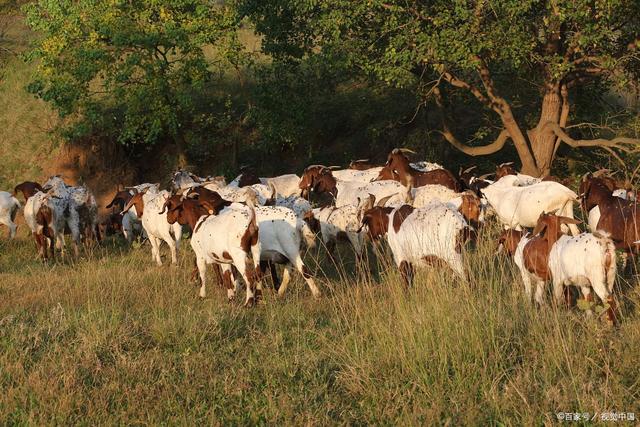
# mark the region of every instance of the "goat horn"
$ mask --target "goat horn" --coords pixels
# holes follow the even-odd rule
[[[385,207],[386,202],[394,196],[396,195],[390,195],[378,200],[375,206],[381,207]]]
[[[271,192],[270,199],[271,199],[275,200],[277,196],[277,191],[275,185],[272,183],[274,182],[269,181],[268,184],[269,188],[270,186]]]
[[[495,175],[495,173],[491,172],[493,173],[490,173],[484,174],[478,177],[478,179],[483,179],[483,180],[489,177],[490,176]]]
[[[610,169],[602,168],[592,173],[592,176],[595,177],[599,177],[607,173],[611,172]]]
[[[474,169],[477,168],[477,165],[473,165],[475,166],[472,166],[464,170],[463,173],[468,173]]]
[[[406,148],[397,148],[398,152],[404,153],[417,154],[416,152],[410,149]]]

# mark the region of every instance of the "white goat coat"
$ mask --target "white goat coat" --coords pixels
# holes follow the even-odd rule
[[[277,196],[275,200],[275,206],[279,206],[286,207],[294,211],[294,212],[299,218],[303,218],[308,212],[312,211],[312,207],[310,203],[305,199],[296,195],[285,197]]]
[[[405,218],[397,233],[394,228],[392,220],[398,208],[393,210],[389,216],[389,223],[387,231],[387,240],[392,252],[396,265],[400,266],[402,261],[406,261],[414,265],[429,265],[424,258],[430,256],[435,256],[448,264],[460,277],[464,277],[464,272],[461,253],[456,250],[457,240],[461,230],[468,226],[462,215],[454,209],[442,203],[435,201],[425,207],[416,209]]]
[[[340,181],[338,180],[336,184],[337,194],[335,206],[340,207],[348,205],[358,205],[358,199],[363,200],[368,198],[370,194],[374,195],[377,201],[388,196],[394,196],[387,202],[390,204],[396,202],[402,202],[406,199],[407,193],[407,189],[403,185],[396,181],[389,180],[372,182],[365,184],[349,181]]]
[[[303,239],[306,245],[311,248],[315,246],[315,235],[306,223],[301,219],[289,208],[273,206],[255,207],[256,220],[259,228],[260,252],[260,260],[287,265],[287,272],[279,289],[279,295],[283,295],[289,282],[290,266],[295,267],[303,276],[314,296],[320,296],[320,292],[312,278],[307,273],[300,251]]]
[[[612,292],[616,273],[616,260],[615,247],[612,241],[604,235],[588,233],[583,233],[576,236],[561,236],[551,249],[548,263],[553,282],[555,300],[562,301],[563,285],[573,285],[581,287],[584,296],[589,295],[591,287],[602,301],[606,301]]]
[[[165,190],[157,192],[155,188],[151,188],[142,196],[143,202],[143,214],[141,219],[142,225],[149,239],[152,249],[152,257],[158,265],[162,265],[159,249],[161,241],[165,241],[169,247],[171,252],[172,264],[177,264],[177,251],[181,237],[182,231],[181,225],[177,223],[169,224],[167,220],[167,213],[161,213],[164,204],[171,194]]]
[[[36,216],[38,212],[44,201],[45,193],[39,191],[28,199],[25,203],[23,212],[25,220],[25,222],[32,232],[35,233],[42,230],[38,226],[36,220]],[[55,216],[55,211],[51,213]]]
[[[333,170],[332,173],[335,178],[342,181],[350,181],[364,183],[368,183],[376,179],[384,167],[374,167],[366,170],[347,169],[337,170]],[[429,171],[439,169],[444,169],[439,164],[427,162],[426,160],[409,164],[415,169],[421,171]]]
[[[9,232],[10,238],[14,238],[16,233],[17,227],[14,221],[17,213],[21,206],[20,203],[10,192],[0,191],[0,224],[3,224],[9,228]]]
[[[439,164],[426,161],[418,161],[420,162],[410,163],[410,166],[417,170],[425,172],[431,171],[439,169],[445,169]]]
[[[248,273],[251,268],[255,269],[259,267],[261,248],[260,240],[250,248],[250,255],[244,251],[241,244],[242,238],[248,228],[255,213],[252,208],[238,203],[234,203],[221,211],[216,215],[206,215],[201,217],[195,225],[190,242],[196,256],[196,263],[201,281],[200,296],[204,298],[206,294],[206,265],[211,264],[221,264],[223,272],[229,271],[229,266],[233,265],[242,276],[246,283],[250,283]],[[252,288],[247,285],[246,302],[254,296]],[[236,292],[232,289],[228,289],[228,299],[234,298]]]
[[[258,204],[263,204],[265,199],[260,197],[251,186],[241,188],[232,186],[231,183],[225,187],[215,190],[223,199],[233,202],[240,203],[245,203],[249,200],[252,200],[254,194]]]
[[[519,180],[517,176],[509,175],[502,178],[496,182],[481,190],[488,202],[494,209],[500,221],[505,227],[520,230],[524,227],[535,227],[540,214],[545,212],[573,218],[573,204],[577,199],[576,193],[559,183],[548,181],[521,187],[512,185]],[[579,234],[578,228],[573,224],[568,224],[569,227],[574,235]]]
[[[336,170],[332,170],[332,175],[339,181],[343,181],[356,182],[362,184],[368,183],[377,178],[379,174],[383,167],[375,167],[370,169],[362,170],[348,169]]]
[[[364,239],[365,233],[362,231],[358,233],[360,226],[358,218],[358,207],[351,205],[347,205],[337,208],[332,206],[313,209],[314,216],[320,223],[322,241],[327,246],[332,246],[339,241],[339,236],[343,233],[353,247],[356,255],[360,255],[364,247]]]
[[[462,204],[462,197],[465,193],[459,193],[447,187],[437,184],[428,184],[423,186],[412,189],[412,193],[413,201],[412,206],[419,208],[424,207],[435,201],[447,204],[454,209],[458,210]],[[486,199],[480,198],[481,208],[479,218],[480,223],[484,221],[488,203]]]
[[[129,210],[122,215],[122,230],[125,238],[130,244],[137,233],[144,239],[148,237],[142,226],[141,219],[137,217],[137,212],[135,206],[132,206]],[[156,192],[160,190],[158,184],[143,183],[132,187],[128,191],[132,196],[137,192],[143,191],[147,189],[152,189]]]
[[[297,184],[300,182],[300,177],[294,174],[287,174],[274,177],[259,177],[260,185],[266,186],[267,190],[266,198],[268,198],[270,194],[270,184],[275,187],[277,195],[284,197],[301,194]],[[226,186],[232,188],[239,188],[239,182],[242,175],[239,175]]]

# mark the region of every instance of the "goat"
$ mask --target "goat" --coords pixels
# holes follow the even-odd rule
[[[582,209],[588,216],[588,223],[589,227],[592,232],[597,231],[601,215],[599,204],[601,204],[611,207],[618,205],[620,213],[627,208],[635,205],[634,201],[627,201],[628,194],[627,189],[620,188],[617,182],[611,178],[598,173],[588,173],[582,177],[579,189]],[[605,220],[608,224],[611,220]]]
[[[513,257],[520,242],[526,233],[524,231],[511,229],[507,229],[502,231],[498,238],[497,245],[497,253],[500,253],[504,250],[509,256]]]
[[[447,265],[460,277],[465,277],[461,254],[462,244],[473,236],[473,230],[466,222],[459,212],[444,204],[435,201],[426,207],[416,209],[406,204],[398,208],[386,207],[377,205],[364,211],[361,222],[361,229],[366,226],[368,234],[372,240],[377,240],[386,235],[395,262],[399,269],[405,284],[410,285],[413,280],[414,265],[431,265],[442,261]]]
[[[176,190],[187,188],[191,186],[195,183],[199,184],[206,180],[188,171],[184,170],[177,170],[173,175],[171,181],[173,188]]]
[[[364,246],[364,236],[360,230],[360,224],[358,219],[359,209],[356,205],[347,205],[340,207],[329,206],[322,208],[317,208],[313,210],[313,215],[319,222],[322,240],[329,253],[332,254],[335,247],[336,243],[343,241],[350,243],[354,250],[356,257],[361,257]]]
[[[398,201],[404,201],[407,197],[408,190],[398,182],[394,181],[386,181],[372,182],[364,184],[358,182],[344,181],[337,180],[333,175],[331,171],[326,168],[311,181],[311,190],[316,194],[325,194],[330,196],[333,200],[335,207],[340,207],[356,203],[358,199],[364,200],[370,193],[378,199],[384,198],[388,196],[393,196]]]
[[[412,151],[404,149],[399,149],[395,148],[389,155],[385,166],[377,178],[377,181],[392,179],[398,181],[405,186],[418,187],[429,184],[438,184],[449,188],[457,192],[461,190],[460,184],[453,174],[449,171],[445,169],[436,169],[429,171],[421,171],[412,167],[408,159],[403,153]]]
[[[169,224],[167,221],[167,215],[163,210],[163,205],[171,194],[167,191],[158,191],[155,186],[135,194],[124,207],[122,214],[126,214],[134,206],[138,217],[141,218],[142,225],[149,239],[152,249],[152,258],[156,261],[157,265],[162,266],[162,261],[160,255],[160,247],[161,241],[165,241],[170,248],[172,264],[177,264],[177,250],[178,250],[182,232],[182,229],[179,223]]]
[[[17,198],[20,191],[25,199],[25,202],[39,191],[44,191],[41,185],[36,182],[29,181],[25,181],[20,184],[16,185],[14,188],[13,196]]]
[[[191,245],[196,255],[196,265],[199,273],[201,285],[199,293],[200,297],[206,297],[206,265],[211,264],[220,264],[222,271],[223,280],[227,288],[227,296],[229,300],[234,299],[236,291],[231,282],[232,266],[241,274],[246,283],[246,293],[245,306],[252,306],[261,295],[261,285],[259,281],[259,263],[261,248],[255,210],[251,207],[235,203],[228,205],[219,210],[205,201],[195,200],[185,200],[169,208],[166,214],[169,221],[176,225],[180,224],[189,225],[193,231],[191,239]]]
[[[278,195],[282,197],[286,197],[299,194],[298,184],[301,178],[294,174],[287,174],[274,177],[262,177],[258,178],[253,172],[246,170],[232,181],[227,187],[232,188],[241,188],[251,186],[260,185],[267,189],[266,191],[269,192],[271,187],[275,188]],[[254,187],[260,194],[263,187]]]
[[[586,300],[591,301],[591,288],[603,302],[609,304],[607,315],[609,321],[613,322],[615,305],[611,296],[616,272],[615,247],[607,235],[599,233],[583,233],[576,236],[563,235],[560,230],[560,224],[579,223],[576,219],[543,213],[531,235],[523,238],[515,251],[514,259],[520,270],[527,297],[530,301],[533,281],[536,285],[535,301],[539,304],[543,304],[544,283],[552,280],[554,298],[557,303],[563,302],[564,286],[573,285],[579,286]]]
[[[522,174],[517,172],[514,167],[514,162],[509,162],[505,163],[502,163],[496,167],[495,176],[496,181],[505,176],[510,175],[514,175],[518,177],[518,183],[515,185],[524,186],[535,184],[541,182],[555,182],[562,183],[559,178],[552,175],[547,175],[541,178],[536,178],[529,175]]]
[[[426,206],[435,200],[449,205],[460,212],[468,223],[476,227],[484,220],[485,203],[472,191],[466,191],[459,193],[441,185],[426,185],[412,190],[412,198],[411,205],[416,208],[420,208]]]
[[[96,214],[95,221],[95,226],[97,229],[97,206],[95,203],[95,198],[86,191],[76,194],[75,188],[67,185],[59,175],[50,177],[43,187],[45,193],[40,202],[45,202],[51,211],[51,220],[50,227],[55,237],[55,242],[56,246],[61,252],[63,256],[65,252],[65,245],[64,236],[65,228],[68,228],[72,238],[75,256],[79,256],[79,248],[82,237],[81,231],[84,230],[80,215],[79,208],[85,202],[91,204],[92,210]],[[32,210],[27,210],[25,205],[25,219],[27,223],[35,224],[35,218],[38,214],[40,206]],[[89,220],[93,226],[93,218],[85,218],[83,214],[83,220]],[[27,218],[27,216],[33,216],[33,220]],[[38,196],[37,192],[33,197]]]
[[[25,222],[30,229],[35,240],[39,255],[45,260],[50,256],[52,259],[55,255],[54,250],[55,246],[64,253],[64,228],[66,224],[65,215],[65,210],[68,210],[69,201],[58,196],[52,196],[48,194],[40,191],[27,199],[24,208],[24,214]]]
[[[638,203],[633,201],[622,199],[611,194],[610,189],[600,182],[594,181],[588,181],[584,188],[583,201],[587,207],[593,205],[589,215],[590,226],[595,228],[598,232],[602,231],[608,234],[615,244],[616,248],[621,249],[625,251],[625,264],[627,255],[633,252],[637,252],[640,245],[640,207]],[[592,214],[598,208],[599,218],[594,219]]]
[[[515,176],[508,175],[481,190],[488,202],[494,209],[499,219],[506,228],[514,228],[519,231],[524,227],[534,227],[541,213],[546,212],[552,212],[566,217],[573,218],[573,202],[577,200],[577,195],[570,189],[556,182],[543,182],[523,187],[512,185],[519,179]],[[567,223],[573,235],[577,235],[579,231],[573,223]]]
[[[135,186],[125,187],[121,190],[117,191],[112,200],[106,207],[107,208],[116,209],[118,213],[123,211],[125,206],[135,194],[146,191],[153,188],[155,192],[159,190],[159,184],[143,183]],[[144,230],[140,218],[139,219],[134,205],[124,214],[122,214],[121,225],[121,230],[126,240],[130,243],[132,242],[136,235],[140,235],[143,240],[147,238],[146,232]]]
[[[0,191],[0,224],[3,224],[8,227],[9,231],[9,236],[12,240],[16,235],[17,225],[15,224],[15,220],[18,210],[20,209],[21,205],[17,198],[11,195],[11,193],[3,191]]]
[[[486,179],[491,174],[487,174],[477,177],[472,171],[478,167],[476,166],[472,166],[465,169],[461,168],[459,169],[458,176],[460,182],[461,188],[472,191],[481,198],[481,190],[489,185],[493,182]]]

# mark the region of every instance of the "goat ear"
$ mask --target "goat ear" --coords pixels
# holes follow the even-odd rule
[[[580,224],[583,222],[577,219],[561,216],[562,217],[558,217],[561,223],[568,224]]]
[[[385,207],[386,202],[394,196],[395,195],[390,195],[381,199],[380,198],[376,204],[376,206],[381,207]]]
[[[535,236],[542,233],[546,228],[547,227],[547,223],[543,221],[538,221],[538,222],[532,232],[532,236]]]

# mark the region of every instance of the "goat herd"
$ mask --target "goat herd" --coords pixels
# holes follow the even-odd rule
[[[161,266],[160,247],[162,240],[170,247],[172,263],[177,263],[177,252],[185,225],[191,229],[191,245],[196,256],[195,280],[199,274],[201,298],[206,296],[206,266],[210,264],[232,300],[243,279],[246,285],[245,305],[252,306],[261,296],[261,276],[269,269],[279,296],[285,292],[293,269],[301,273],[315,298],[321,295],[312,273],[304,264],[301,249],[314,246],[317,234],[331,254],[337,242],[349,242],[357,257],[362,256],[366,236],[375,242],[385,238],[405,284],[412,284],[415,267],[442,264],[466,281],[462,245],[477,238],[476,230],[492,216],[505,228],[498,240],[499,248],[509,253],[520,270],[526,294],[530,301],[535,284],[535,302],[544,304],[545,283],[552,282],[554,298],[561,303],[566,285],[579,286],[586,301],[593,301],[592,289],[606,307],[607,319],[614,323],[616,309],[612,293],[616,270],[616,249],[622,249],[624,259],[640,245],[637,204],[632,189],[610,177],[605,169],[585,175],[580,182],[579,195],[552,177],[537,178],[517,173],[510,163],[499,165],[492,180],[474,175],[474,167],[459,171],[459,177],[436,164],[425,162],[409,163],[406,149],[393,149],[384,166],[375,166],[365,160],[353,161],[347,169],[317,165],[308,166],[300,177],[294,174],[261,179],[248,169],[227,185],[223,177],[201,178],[182,170],[172,176],[173,191],[161,190],[158,184],[141,184],[119,190],[107,207],[112,213],[99,224],[97,203],[91,191],[83,186],[69,186],[58,176],[51,177],[44,185],[28,181],[16,186],[12,194],[0,191],[0,223],[7,225],[12,238],[16,232],[15,218],[20,207],[19,192],[25,197],[24,218],[35,239],[39,255],[44,259],[53,257],[56,249],[65,254],[64,233],[70,233],[76,257],[83,239],[101,240],[101,236],[121,232],[130,243],[137,235],[149,240],[153,259]],[[589,233],[581,233],[574,218],[574,203],[579,201],[588,218]],[[275,263],[285,265],[281,283],[276,274]]]

